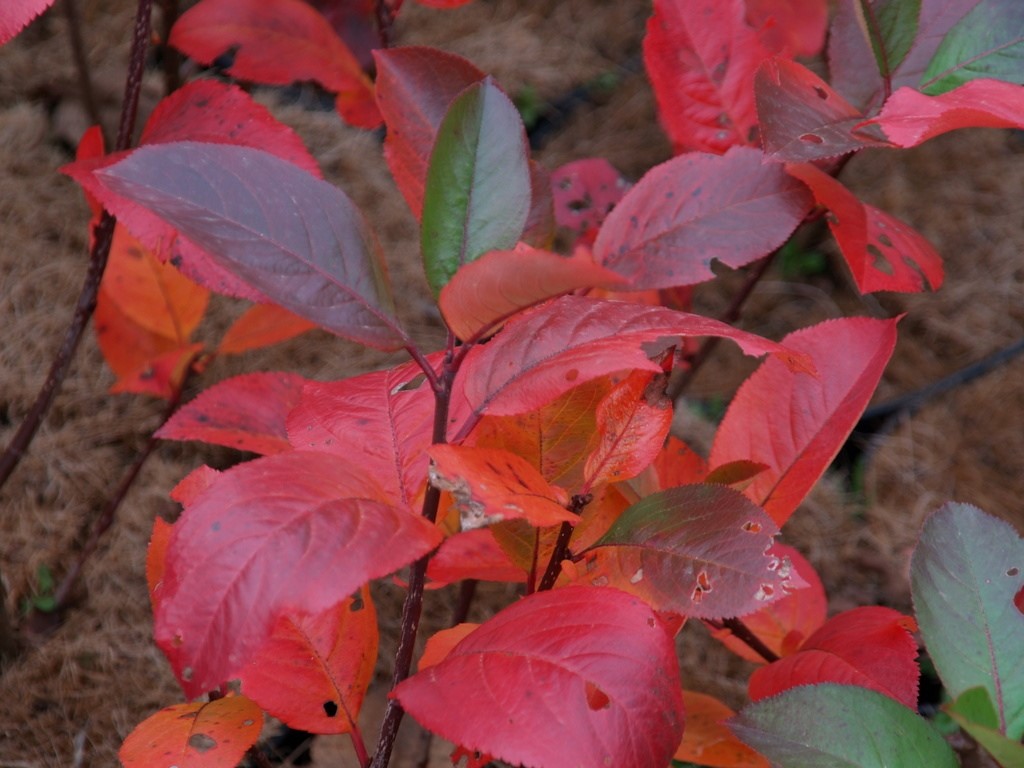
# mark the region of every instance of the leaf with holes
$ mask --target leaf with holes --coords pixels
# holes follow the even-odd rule
[[[547,404],[574,387],[606,374],[633,369],[662,371],[642,347],[663,338],[701,336],[723,337],[735,341],[747,355],[774,354],[794,369],[813,370],[805,356],[790,353],[785,347],[706,317],[658,307],[647,307],[621,302],[565,296],[518,315],[488,344],[475,347],[467,354],[453,393],[453,402],[463,403],[473,414],[460,431],[467,432],[481,414],[508,415],[527,412]]]
[[[655,94],[661,121],[677,153],[694,150],[721,153],[733,146],[755,142],[757,125],[752,86],[753,75],[760,63],[773,53],[746,22],[743,0],[656,0],[643,45],[644,63]]]
[[[488,251],[512,248],[523,233],[530,210],[531,191],[528,152],[524,128],[515,106],[490,79],[466,87],[450,105],[438,129],[426,176],[421,224],[421,248],[428,280],[436,296],[451,279],[458,268],[477,259]]]
[[[782,244],[812,207],[807,192],[777,165],[763,162],[763,153],[752,148],[736,147],[721,156],[694,153],[680,156],[651,169],[624,197],[603,223],[593,249],[599,263],[627,278],[632,288],[663,288],[700,283],[713,278],[712,261],[736,268],[760,259]]]
[[[877,126],[893,144],[907,149],[944,133],[963,128],[983,127],[996,128],[1024,128],[1024,87],[994,80],[973,80],[956,89],[934,97],[925,95],[908,88],[902,88],[889,99],[878,116],[864,122],[858,127],[864,129]]]
[[[549,484],[528,461],[510,452],[498,449],[447,445],[433,445],[427,450],[431,459],[430,479],[433,486],[451,493],[460,514],[462,530],[468,530],[508,519],[524,519],[534,526],[545,527],[564,522],[575,522],[576,516],[567,509],[569,498],[564,489]]]
[[[251,746],[256,743],[263,725],[263,713],[255,703],[243,696],[229,696],[212,701],[179,704],[163,709],[140,723],[126,738],[117,754],[124,768],[151,768],[155,765],[174,765],[180,768],[216,768],[237,765]]]
[[[911,560],[911,587],[915,610],[925,644],[947,691],[955,699],[971,688],[984,687],[996,711],[998,732],[1016,741],[1024,734],[1024,680],[1019,671],[1024,668],[1024,645],[1019,641],[1024,631],[1024,610],[1019,599],[1024,585],[1024,542],[1012,526],[969,505],[948,503],[927,519]]]
[[[498,250],[485,253],[477,260],[462,266],[441,290],[439,304],[447,325],[461,339],[469,339],[480,333],[495,329],[499,323],[519,310],[553,297],[579,289],[598,286],[613,288],[624,284],[625,280],[615,273],[597,264],[588,248],[580,248],[569,257],[520,243],[512,250]]]
[[[838,181],[811,164],[787,165],[787,173],[807,184],[818,203],[829,210],[828,223],[861,293],[881,291],[916,292],[928,289],[937,290],[942,284],[944,275],[941,258],[930,243],[918,232],[886,212],[864,203]]]
[[[276,620],[284,610],[316,614],[341,601],[370,579],[387,575],[429,552],[440,543],[441,533],[423,518],[382,502],[383,493],[375,481],[358,463],[342,461],[334,454],[294,451],[254,460],[222,473],[187,507],[174,528],[168,549],[163,593],[155,619],[155,636],[188,696],[196,696],[237,675],[269,637]]]
[[[791,689],[775,697],[745,707],[728,725],[739,738],[762,754],[774,765],[783,765],[787,768],[820,768],[827,765],[848,768],[887,768],[891,766],[927,766],[931,768],[956,768],[959,763],[950,747],[932,726],[915,712],[879,692],[848,685],[822,684]]]
[[[372,84],[354,56],[320,12],[301,0],[203,0],[181,15],[171,32],[168,43],[202,64],[210,65],[224,58],[224,72],[240,79],[273,85],[289,85],[296,82],[313,80],[338,96],[337,105],[342,117],[351,124],[366,128],[376,128],[382,121],[374,100]]]
[[[810,563],[795,548],[776,542],[766,554],[781,559],[788,559],[797,575],[807,586],[788,594],[756,612],[743,617],[743,624],[769,649],[781,658],[794,654],[808,638],[826,622],[828,602],[821,579]],[[738,655],[753,663],[764,664],[767,660],[727,629],[712,629],[712,636]]]
[[[206,389],[192,401],[178,410],[156,433],[156,437],[175,440],[196,440],[267,455],[291,450],[286,429],[286,419],[290,410],[299,402],[305,380],[301,376],[282,372],[244,374],[218,383]]]
[[[40,15],[52,5],[55,0],[6,0],[0,8],[0,45],[5,44],[15,36],[34,19]]]
[[[604,220],[631,185],[622,177],[608,161],[602,158],[589,158],[571,162],[560,167],[552,173],[551,180],[555,218],[558,226],[569,230],[575,239],[584,243],[592,243]]]
[[[791,60],[773,58],[766,61],[757,72],[754,86],[762,138],[767,158],[778,161],[801,162],[838,156],[880,143],[855,134],[851,130],[863,120],[862,114],[848,103],[826,83],[806,67]]]
[[[374,477],[391,503],[412,509],[426,482],[428,458],[425,451],[431,442],[434,398],[428,385],[412,386],[422,372],[415,364],[404,364],[394,368],[331,382],[307,381],[297,403],[287,416],[286,425],[289,439],[296,448],[327,452],[335,455],[339,461],[352,462]]]
[[[794,372],[769,359],[740,387],[719,427],[708,462],[712,468],[740,460],[755,461],[769,468],[755,477],[744,493],[767,511],[779,526],[783,525],[836,456],[869,401],[893,351],[896,340],[896,320],[876,320],[868,318],[847,318],[828,321],[790,334],[782,343],[809,356],[818,372],[818,377]]]
[[[705,619],[738,616],[753,612],[803,584],[793,577],[790,563],[766,553],[779,529],[763,511],[738,492],[724,486],[698,484],[668,489],[649,496],[625,510],[606,533],[584,553],[579,576],[581,582],[598,585],[610,584],[640,597],[658,609]]]
[[[442,661],[400,683],[393,693],[404,709],[426,728],[458,744],[493,755],[506,762],[540,768],[563,768],[568,765],[610,765],[626,768],[667,765],[682,736],[683,716],[677,662],[671,637],[653,611],[641,601],[618,590],[574,586],[532,594],[505,609],[457,643]]]
[[[928,65],[919,83],[920,91],[934,95],[944,93],[975,79],[988,78],[1024,85],[1024,74],[1019,63],[1024,55],[1024,7],[1021,3],[1004,0],[982,0],[948,31]]]
[[[853,608],[831,618],[805,641],[796,653],[755,670],[748,683],[748,695],[753,702],[774,696],[793,687],[823,683],[836,683],[872,689],[892,698],[916,712],[920,671],[916,661],[917,644],[912,634],[917,628],[913,619],[892,609],[878,606]]]
[[[686,714],[686,725],[681,743],[674,754],[674,760],[721,768],[769,768],[766,759],[744,744],[723,724],[736,713],[716,698],[705,694],[683,690],[683,698]]]
[[[320,734],[351,732],[357,725],[357,720],[376,662],[378,639],[376,614],[367,585],[363,586],[356,594],[318,614],[300,614],[284,613],[279,616],[269,638],[239,675],[243,692],[267,712],[293,728]]]
[[[178,142],[140,148],[119,163],[94,174],[102,186],[149,209],[184,236],[206,250],[221,267],[283,307],[342,336],[381,349],[398,349],[406,343],[404,331],[397,326],[387,275],[378,243],[357,208],[339,189],[264,151],[241,147]]]
[[[597,485],[624,481],[633,478],[653,462],[667,438],[673,415],[672,401],[665,395],[666,374],[658,374],[648,371],[635,371],[614,387],[599,403],[596,413],[596,428],[601,441],[588,457],[584,469],[584,495]]]

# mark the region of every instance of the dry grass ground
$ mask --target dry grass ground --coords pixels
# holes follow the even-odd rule
[[[897,351],[877,397],[884,400],[927,384],[1024,337],[1024,144],[1004,131],[957,133],[910,152],[857,157],[843,177],[860,193],[924,231],[947,257],[948,283],[937,295],[859,299],[850,292],[843,271],[793,284],[774,273],[760,286],[745,315],[745,327],[777,338],[792,329],[841,313],[883,316],[906,311]],[[228,454],[194,445],[165,444],[157,451],[124,504],[116,525],[88,566],[79,605],[57,634],[28,648],[0,677],[0,768],[114,765],[117,745],[139,720],[180,696],[167,665],[153,644],[143,572],[145,546],[154,516],[176,513],[166,493],[188,470],[204,461],[225,463]],[[1018,361],[929,402],[880,440],[863,476],[863,498],[853,498],[837,480],[825,481],[787,527],[785,536],[819,567],[836,610],[872,602],[908,608],[907,555],[924,516],[947,498],[970,501],[1024,528],[1024,361]],[[51,14],[0,52],[0,443],[6,444],[36,393],[67,321],[85,269],[87,212],[78,190],[56,172],[86,122],[74,100],[75,83],[61,17]],[[605,156],[632,179],[668,156],[645,81],[618,68],[638,53],[646,2],[480,0],[447,15],[410,4],[397,30],[400,43],[431,43],[469,57],[515,95],[529,86],[540,100],[554,101],[577,85],[615,75],[600,101],[575,111],[537,157],[549,168],[585,156]],[[0,494],[0,572],[12,612],[30,595],[39,565],[62,571],[82,524],[91,519],[160,418],[161,404],[138,397],[107,395],[112,380],[90,336],[29,454]],[[334,115],[276,106],[274,111],[300,131],[331,180],[340,184],[368,214],[389,254],[404,319],[427,347],[437,338],[436,311],[428,304],[417,258],[415,224],[396,196],[373,136],[345,128]],[[217,361],[199,386],[245,370],[284,369],[323,379],[384,366],[392,359],[316,333],[238,361]],[[112,124],[119,98],[131,12],[127,0],[80,0],[103,113]],[[687,687],[715,690],[735,704],[742,700],[746,668],[705,640],[699,628],[687,628],[680,642]],[[748,367],[727,353],[694,384],[694,397],[727,397]],[[211,340],[239,308],[224,300],[213,311]],[[723,305],[724,288],[699,291],[698,306],[709,313]],[[159,79],[147,80],[146,105],[158,98]],[[385,614],[400,599],[394,590],[382,596]],[[318,764],[326,764],[334,746],[318,745]],[[508,592],[484,599],[481,611],[493,609]],[[448,609],[439,601],[431,620],[443,621]],[[406,749],[415,754],[419,742],[410,735]],[[393,619],[382,630],[393,638]]]

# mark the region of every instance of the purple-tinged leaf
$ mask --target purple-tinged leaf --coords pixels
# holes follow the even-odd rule
[[[594,246],[595,257],[603,265],[627,278],[634,289],[661,288],[694,284],[713,279],[712,261],[736,268],[758,260],[783,243],[811,208],[811,200],[803,186],[794,183],[777,164],[764,164],[762,151],[746,147],[736,147],[721,156],[698,153],[685,154],[653,168],[628,192],[604,222]]]
[[[94,174],[103,187],[148,209],[209,253],[217,264],[285,308],[342,336],[379,349],[397,349],[406,344],[406,336],[396,322],[386,270],[378,243],[357,208],[341,190],[264,151],[241,147],[180,142],[142,147],[115,165]]]

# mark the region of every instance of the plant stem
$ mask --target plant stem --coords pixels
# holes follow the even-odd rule
[[[543,591],[551,589],[561,572],[561,564],[568,551],[568,547],[574,528],[569,522],[563,522],[561,526],[550,558],[544,574],[536,590]],[[592,499],[591,494],[585,495],[573,495],[569,510],[576,515],[580,515],[585,507]]]
[[[376,0],[375,7],[378,28],[378,32],[381,48],[386,49],[390,47],[393,41],[393,31],[394,23],[402,4],[403,0]]]
[[[727,629],[736,637],[757,653],[768,663],[778,661],[780,657],[769,648],[738,618],[733,617],[720,620],[706,620],[705,623],[718,630]]]
[[[71,320],[42,387],[24,420],[0,458],[0,488],[6,482],[24,455],[50,407],[66,375],[85,329],[95,307],[100,284],[112,243],[115,218],[105,211],[94,231],[94,241],[84,282]],[[115,151],[122,151],[129,148],[136,119],[151,18],[152,0],[139,0],[132,37],[130,61]]]
[[[68,33],[79,84],[79,94],[84,108],[91,123],[100,126],[102,131],[102,123],[95,96],[95,91],[93,87],[90,68],[82,35],[80,17],[78,13],[77,0],[63,0],[62,5],[68,29]]]
[[[179,15],[179,9],[178,0],[160,0],[161,13],[161,29],[160,33],[161,49],[161,60],[164,82],[164,91],[166,96],[181,87],[180,69],[181,57],[177,50],[168,44],[171,30]]]
[[[391,686],[392,690],[409,676],[419,622],[421,617],[426,570],[432,553],[417,560],[411,567],[407,595],[403,605],[400,635],[396,652]],[[435,407],[432,440],[433,445],[447,443],[447,423],[452,381],[456,371],[451,365],[452,355],[450,350],[446,355],[438,385],[435,389]],[[389,699],[381,725],[376,752],[370,763],[371,768],[384,768],[388,765],[404,712],[396,699]],[[440,502],[440,490],[429,485],[423,502],[422,515],[431,523],[435,522]]]
[[[710,337],[705,340],[697,351],[689,359],[689,367],[678,376],[672,378],[666,390],[666,396],[675,401],[690,384],[697,373],[721,341],[721,337]],[[733,324],[740,318],[742,307],[749,298],[756,286],[767,272],[778,250],[777,249],[761,260],[751,272],[743,285],[734,297],[729,306],[718,319],[723,322]]]

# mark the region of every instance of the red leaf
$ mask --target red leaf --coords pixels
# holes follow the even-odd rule
[[[312,80],[339,95],[338,108],[345,120],[359,127],[376,128],[382,120],[374,102],[373,87],[352,53],[321,14],[302,0],[203,0],[182,15],[174,26],[169,39],[170,44],[206,66],[225,53],[233,53],[232,62],[225,72],[238,78],[274,85],[288,85],[294,82]]]
[[[844,318],[825,322],[790,334],[782,341],[787,347],[808,354],[820,374],[816,377],[794,373],[773,360],[768,360],[740,387],[719,427],[708,462],[713,467],[739,460],[749,460],[764,464],[769,468],[755,477],[744,493],[763,507],[780,526],[787,520],[838,452],[869,401],[895,346],[897,320],[877,320],[866,318]]]
[[[715,336],[733,339],[747,355],[775,354],[789,365],[807,370],[807,360],[774,343],[709,318],[658,307],[644,307],[629,303],[565,296],[518,315],[488,344],[474,347],[465,358],[460,377],[456,379],[453,402],[464,401],[476,417],[486,411],[492,415],[510,415],[535,410],[577,386],[605,374],[634,369],[661,371],[640,346],[663,337]]]
[[[173,765],[179,768],[219,768],[236,765],[258,738],[263,725],[263,713],[255,703],[243,696],[229,696],[212,701],[179,704],[163,709],[140,723],[125,740],[117,754],[124,768],[151,768],[157,765]]]
[[[211,485],[222,472],[205,465],[200,465],[186,475],[171,491],[169,497],[184,507],[190,506],[195,499]]]
[[[223,473],[187,507],[175,527],[168,550],[163,595],[155,619],[155,636],[188,696],[197,696],[236,676],[266,641],[279,615],[286,610],[317,614],[344,599],[368,580],[387,575],[439,545],[442,534],[423,518],[377,501],[383,493],[362,467],[331,454],[295,451],[253,460]]]
[[[662,123],[677,153],[693,150],[721,153],[733,146],[755,143],[757,122],[752,85],[756,69],[772,52],[746,22],[743,0],[654,0],[654,14],[649,20],[643,46],[645,64],[656,98]]]
[[[320,734],[348,733],[353,730],[376,663],[378,639],[376,615],[368,587],[364,586],[356,595],[316,615],[280,615],[266,643],[239,676],[245,693],[270,714],[292,727]]]
[[[567,509],[569,498],[564,490],[548,483],[532,465],[523,458],[504,450],[450,445],[432,445],[428,451],[431,459],[430,478],[433,485],[452,494],[460,516],[462,530],[468,530],[508,519],[524,519],[536,527],[547,527],[563,522],[575,522],[578,518]]]
[[[414,215],[419,219],[422,207],[423,193],[429,159],[438,129],[453,99],[467,87],[485,78],[485,74],[463,58],[431,48],[411,46],[374,52],[377,69],[377,96],[379,107],[388,128],[384,151],[388,167]]]
[[[34,19],[40,15],[52,5],[55,0],[6,0],[0,7],[0,45],[5,44],[15,36]]]
[[[466,4],[472,0],[417,0],[422,5],[438,9],[453,9]]]
[[[716,698],[704,694],[683,690],[683,699],[686,712],[686,725],[682,741],[674,755],[674,760],[708,766],[716,766],[720,768],[769,768],[769,764],[765,758],[740,741],[723,722],[736,713]]]
[[[148,589],[152,606],[155,611],[159,600],[159,596],[162,591],[162,582],[165,568],[167,548],[170,540],[172,525],[157,515],[154,519],[153,529],[147,549],[146,562],[146,576]]]
[[[339,189],[266,152],[245,147],[179,142],[139,148],[115,165],[95,172],[94,178],[116,196],[127,197],[151,211],[209,253],[219,266],[278,304],[342,336],[381,349],[398,349],[406,343],[394,317],[390,286],[379,245],[358,209]]]
[[[446,539],[430,560],[427,570],[427,576],[431,581],[431,586],[442,586],[467,579],[503,582],[525,582],[527,576],[524,570],[516,566],[498,544],[491,528],[480,528],[458,533]]]
[[[403,707],[428,729],[465,747],[492,754],[504,761],[539,768],[559,768],[576,765],[634,768],[667,764],[682,735],[683,715],[674,647],[668,632],[647,605],[617,590],[571,587],[530,595],[496,615],[457,644],[443,661],[402,682],[393,692]]]
[[[864,293],[886,290],[890,291],[915,292],[929,288],[936,291],[943,283],[943,271],[941,259],[929,242],[918,232],[886,212],[861,202],[841,183],[811,164],[787,165],[787,172],[807,184],[819,204],[829,209],[831,214],[827,220],[860,291]]]
[[[141,146],[190,140],[263,149],[302,168],[320,178],[319,167],[295,132],[275,119],[268,110],[238,88],[209,80],[190,82],[160,102],[147,122],[141,137]],[[210,256],[194,244],[177,236],[173,228],[146,209],[106,189],[92,175],[94,171],[112,165],[130,153],[117,153],[104,158],[91,158],[65,166],[62,170],[83,186],[87,195],[98,199],[109,209],[118,211],[119,220],[163,261],[173,259],[187,276],[212,290],[255,300],[264,300],[261,294],[215,264]]]
[[[287,417],[288,438],[296,448],[329,452],[357,465],[378,482],[390,503],[412,510],[416,498],[426,483],[428,459],[426,451],[431,442],[434,399],[428,386],[412,388],[410,384],[421,374],[419,368],[411,363],[394,368],[333,382],[307,382],[297,404]]]
[[[512,251],[490,251],[475,261],[463,265],[441,290],[439,304],[447,324],[460,339],[468,339],[493,328],[502,320],[519,310],[561,294],[581,288],[597,286],[613,287],[624,285],[625,279],[596,263],[589,249],[581,248],[568,257],[519,243]]]
[[[633,478],[654,461],[667,438],[673,415],[672,401],[665,396],[666,376],[648,371],[635,371],[606,395],[597,407],[596,425],[601,441],[587,459],[584,471],[584,494],[596,485],[609,482],[619,482]]]
[[[642,498],[658,491],[678,486],[703,482],[708,470],[706,460],[689,446],[671,434],[662,449],[648,468],[629,484],[636,489],[638,496]]]
[[[373,66],[372,50],[380,45],[380,38],[378,34],[375,0],[305,0],[320,12],[353,54],[363,71],[370,71]]]
[[[879,115],[860,124],[857,128],[880,127],[889,141],[903,148],[913,147],[939,135],[956,129],[978,127],[1003,128],[1024,128],[1024,86],[985,78],[968,82],[955,89],[937,96],[928,96],[909,88],[901,88],[887,100]]]
[[[218,354],[237,354],[286,341],[316,327],[316,325],[274,304],[256,304],[250,308],[230,326],[222,338],[218,348]]]
[[[476,623],[461,623],[449,628],[439,631],[426,640],[423,652],[418,662],[417,670],[422,671],[443,661],[457,644],[469,634],[477,629],[480,625]]]
[[[776,542],[767,553],[780,559],[787,558],[799,577],[807,586],[789,594],[752,614],[743,617],[743,624],[771,650],[780,657],[789,656],[798,650],[805,640],[824,624],[827,616],[827,598],[821,580],[811,564],[795,549],[786,545]],[[758,664],[764,664],[765,660],[748,645],[735,637],[730,630],[712,630],[712,635],[739,656]]]
[[[299,401],[305,379],[295,374],[283,373],[252,373],[231,378],[209,387],[189,403],[178,410],[155,434],[159,438],[177,440],[196,440],[262,454],[280,453],[291,449],[285,424],[288,413]]]
[[[758,31],[759,36],[766,46],[774,50],[783,51],[789,56],[812,57],[820,53],[824,44],[828,20],[829,5],[828,0],[746,0],[747,22]]]
[[[776,165],[764,163],[762,151],[739,146],[720,156],[694,153],[677,157],[650,170],[625,196],[606,219],[593,247],[597,261],[628,279],[633,288],[664,288],[698,283],[713,279],[712,260],[736,268],[760,259],[782,244],[811,208],[811,201],[805,190]]]
[[[832,618],[809,638],[796,654],[755,670],[749,681],[748,693],[752,701],[757,701],[796,686],[830,682],[865,687],[882,693],[916,711],[920,669],[916,663],[917,643],[910,633],[916,630],[915,620],[889,608],[872,606],[852,609]]]
[[[724,486],[700,484],[673,488],[651,495],[625,510],[610,528],[585,554],[577,576],[580,581],[597,586],[610,585],[636,595],[660,610],[706,619],[746,615],[779,598],[803,584],[792,573],[789,562],[766,553],[778,531],[768,516],[739,492]]]
[[[551,185],[557,226],[569,229],[577,239],[587,243],[592,243],[605,218],[620,200],[631,185],[620,175],[608,161],[602,158],[590,158],[571,162],[552,172]]]
[[[754,85],[762,139],[767,156],[773,160],[800,162],[833,157],[881,143],[864,136],[856,136],[852,131],[864,116],[808,68],[791,60],[773,58],[764,62],[757,72]]]

